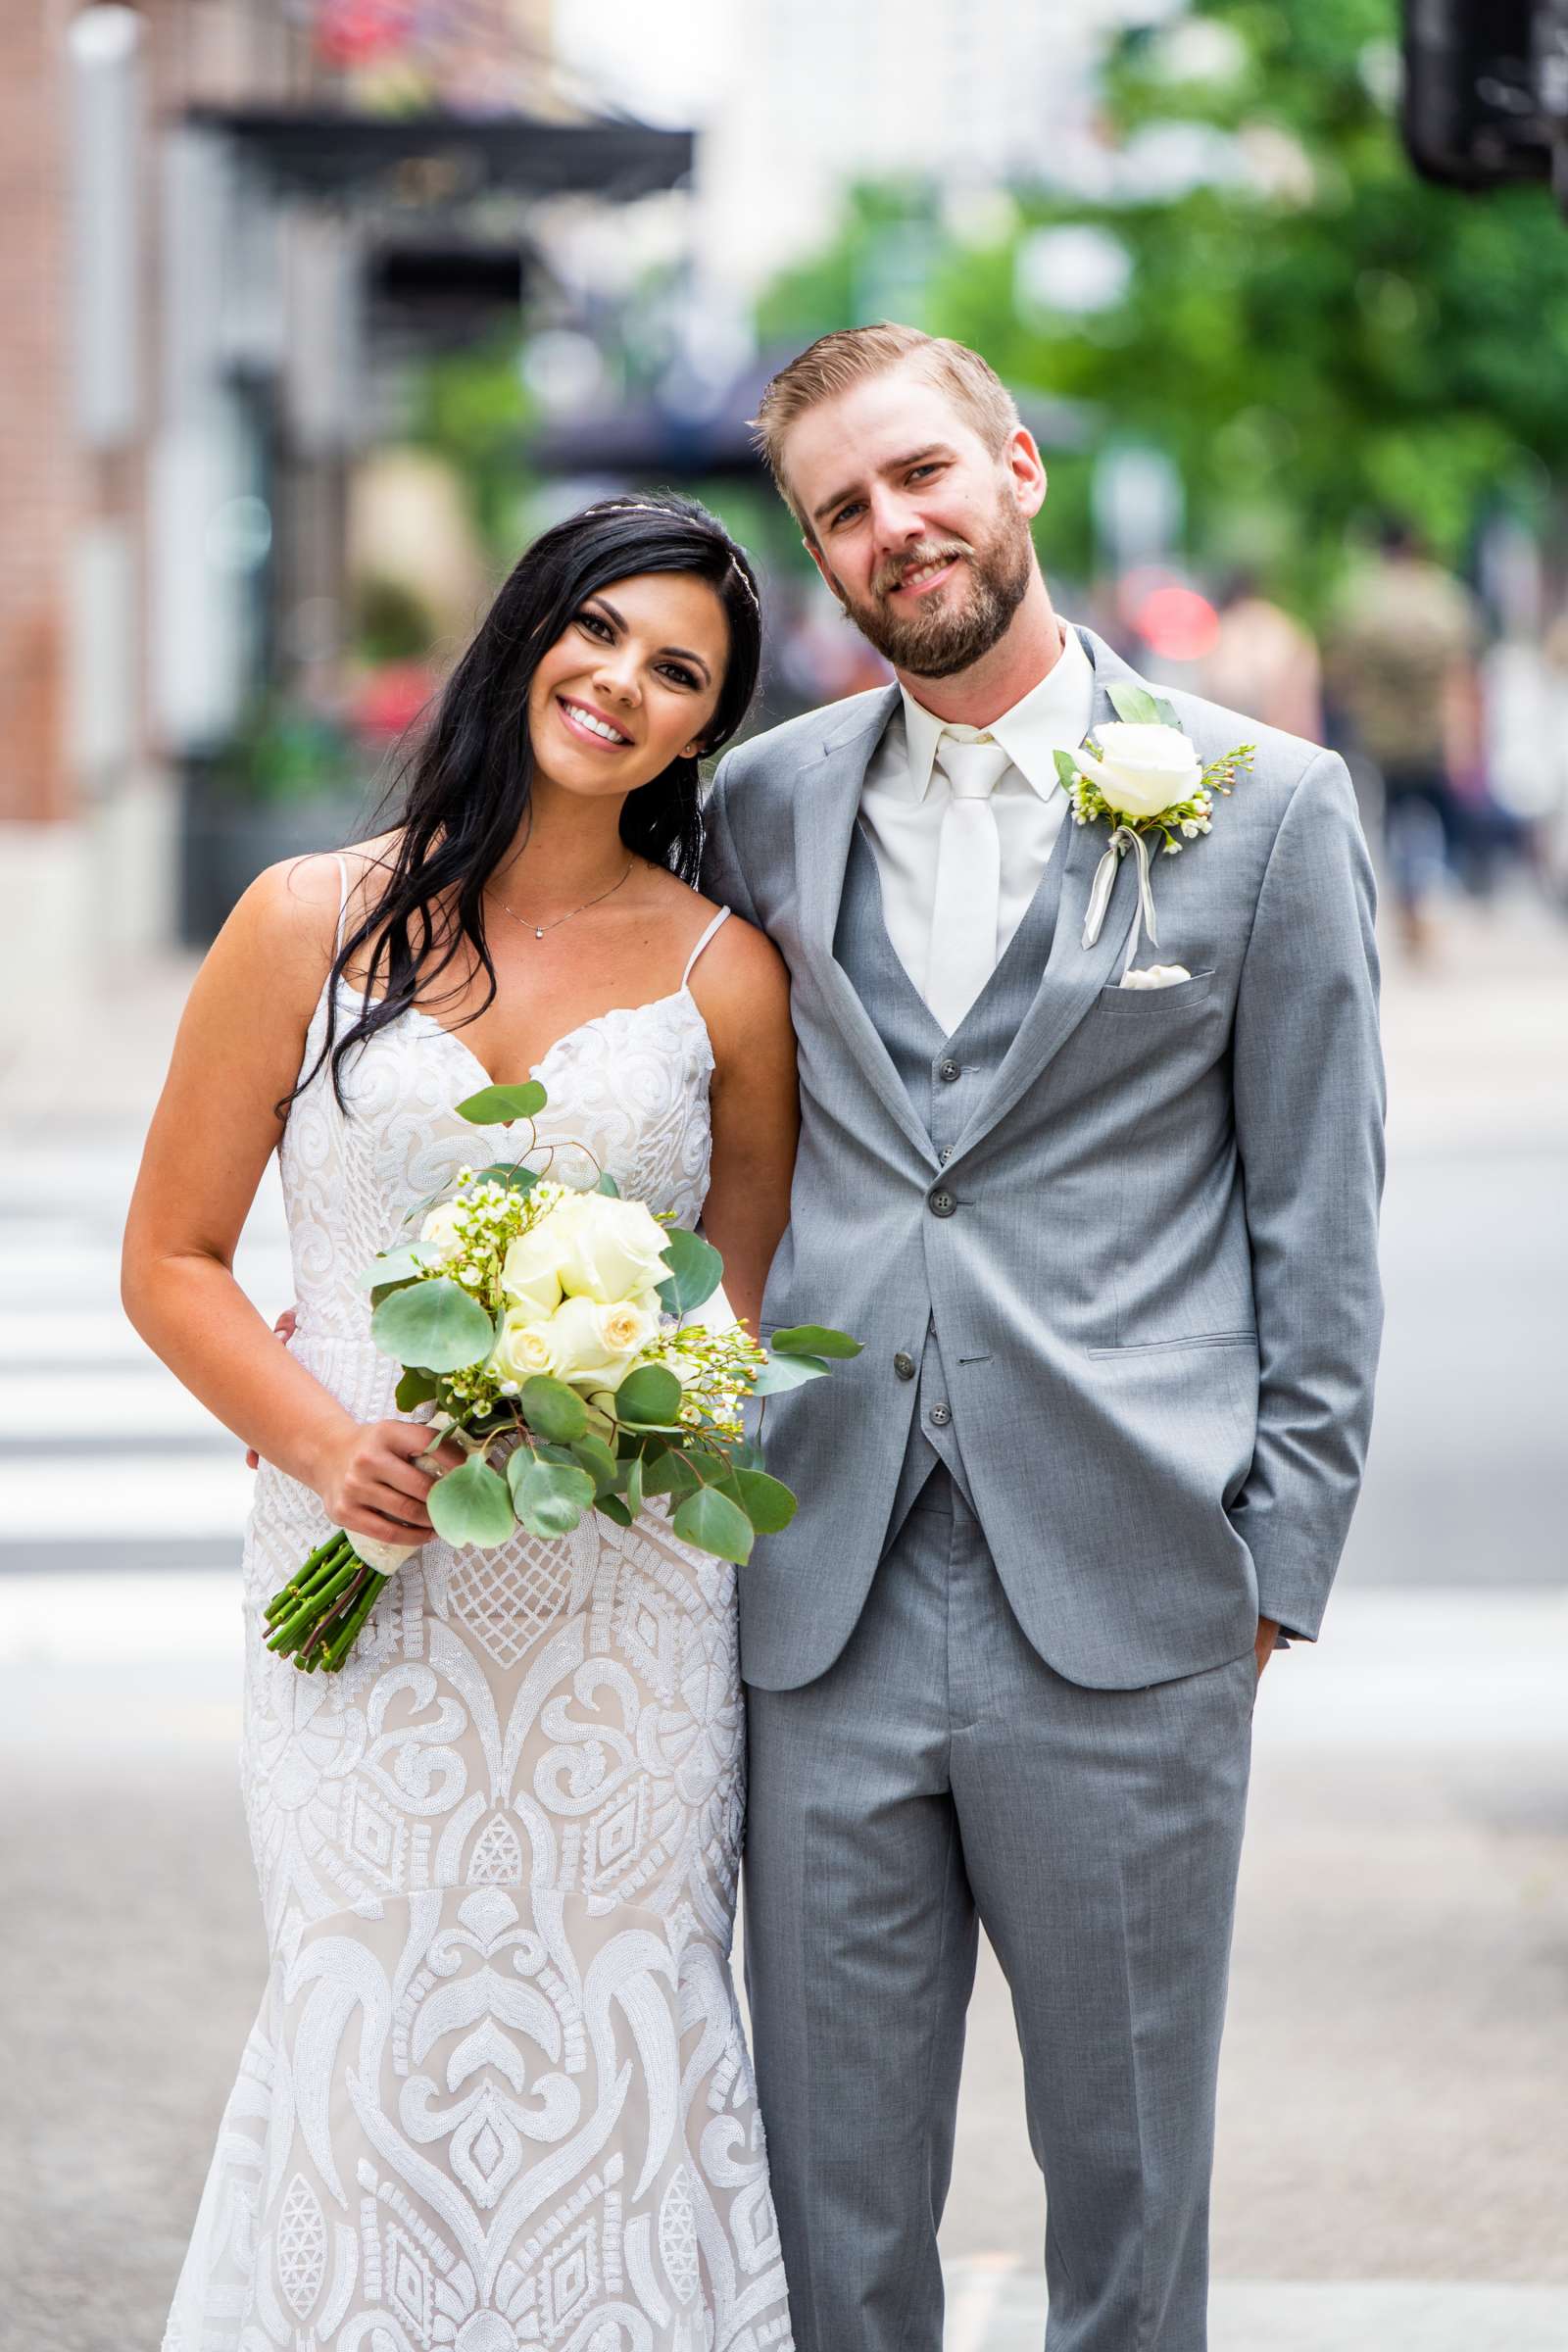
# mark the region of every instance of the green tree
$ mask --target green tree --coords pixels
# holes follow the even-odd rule
[[[859,192],[837,249],[771,289],[761,315],[767,332],[800,334],[879,313],[859,307],[893,221],[924,241],[924,279],[902,315],[981,347],[1009,381],[1083,403],[1091,420],[1091,455],[1062,460],[1041,531],[1058,569],[1087,569],[1092,558],[1086,473],[1096,446],[1126,436],[1168,451],[1186,484],[1188,551],[1198,563],[1257,562],[1278,590],[1310,613],[1320,611],[1357,535],[1381,513],[1411,521],[1446,559],[1460,560],[1485,513],[1507,503],[1544,525],[1553,488],[1568,470],[1568,231],[1544,188],[1517,187],[1477,199],[1419,181],[1402,152],[1396,118],[1397,14],[1390,0],[1313,0],[1309,9],[1257,0],[1200,0],[1192,18],[1229,36],[1229,58],[1182,77],[1183,39],[1164,31],[1125,34],[1106,57],[1105,122],[1125,153],[1168,124],[1203,125],[1233,170],[1172,198],[1088,201],[1049,188],[1016,191],[1017,219],[990,241],[962,243],[943,226],[929,190]],[[1090,317],[1025,299],[1029,238],[1065,223],[1090,223],[1119,240],[1131,264],[1122,297]]]

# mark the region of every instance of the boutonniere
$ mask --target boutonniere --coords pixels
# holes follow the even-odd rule
[[[1130,848],[1139,862],[1139,901],[1123,980],[1131,973],[1143,930],[1158,945],[1150,870],[1151,840],[1170,856],[1210,832],[1215,796],[1228,797],[1238,774],[1250,767],[1255,747],[1244,744],[1204,766],[1182,729],[1172,705],[1143,688],[1118,682],[1107,689],[1119,720],[1102,725],[1077,753],[1057,750],[1054,763],[1078,826],[1104,821],[1112,828],[1092,887],[1083,934],[1085,950],[1098,942],[1121,858]],[[1180,974],[1180,966],[1153,968]],[[1127,984],[1144,985],[1141,975]]]

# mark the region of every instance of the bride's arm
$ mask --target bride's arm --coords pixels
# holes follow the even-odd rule
[[[422,1426],[380,1423],[364,1429],[276,1340],[232,1275],[233,1252],[266,1164],[283,1130],[274,1106],[299,1074],[307,1029],[331,956],[337,906],[337,867],[333,858],[307,858],[270,869],[247,891],[201,966],[179,1027],[168,1076],[147,1139],[122,1241],[122,1294],[126,1313],[144,1340],[211,1412],[266,1459],[316,1491],[340,1524],[351,1510],[355,1532],[408,1543],[431,1532],[422,1497],[429,1481],[406,1456],[429,1439]]]
[[[790,1020],[788,973],[777,952],[761,933],[732,914],[703,955],[693,984],[713,1047],[715,1064],[711,1088],[712,1148],[709,1189],[702,1221],[705,1234],[724,1257],[724,1292],[737,1315],[757,1334],[767,1271],[788,1221],[799,1119],[795,1042]]]

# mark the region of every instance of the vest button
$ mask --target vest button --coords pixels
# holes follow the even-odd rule
[[[929,1205],[932,1213],[940,1217],[948,1217],[954,1214],[957,1204],[955,1196],[950,1192],[944,1189],[934,1192],[929,1198]]]
[[[944,1428],[950,1425],[953,1419],[951,1408],[946,1402],[937,1402],[930,1407],[929,1418],[933,1425]]]
[[[901,1350],[893,1357],[893,1366],[898,1377],[905,1382],[915,1378],[916,1368],[915,1361],[909,1353]]]
[[[956,1059],[944,1058],[938,1065],[938,1075],[941,1080],[948,1083],[956,1082],[961,1076],[961,1067]]]

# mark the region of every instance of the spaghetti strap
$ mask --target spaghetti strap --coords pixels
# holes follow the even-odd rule
[[[693,971],[702,954],[719,929],[730,915],[731,909],[725,906],[719,909],[698,940],[688,959],[680,986],[683,991],[688,986]]]
[[[343,854],[335,854],[339,878],[340,900],[334,942],[333,964],[341,953],[351,886],[348,869]]]

